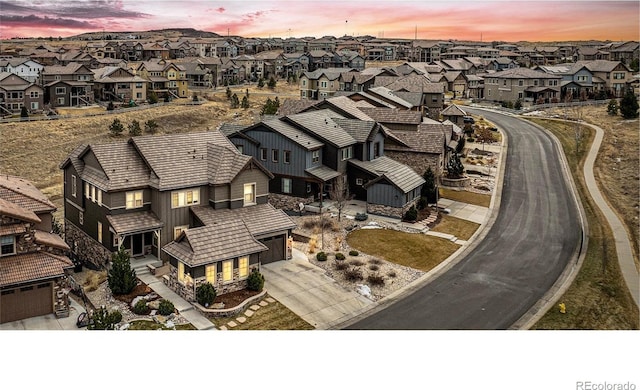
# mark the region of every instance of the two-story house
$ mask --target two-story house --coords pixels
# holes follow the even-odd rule
[[[52,232],[53,213],[56,208],[33,184],[26,180],[15,176],[0,175],[0,323],[10,322],[32,317],[54,313],[58,316],[69,316],[69,309],[67,277],[73,264],[66,254],[69,248],[62,238]]]
[[[331,68],[329,69],[318,69],[312,72],[305,72],[301,75],[299,80],[300,86],[301,99],[321,100],[331,97],[340,89],[340,77],[341,73],[350,71],[348,69],[336,68]]]
[[[20,113],[23,107],[26,107],[29,112],[36,112],[42,110],[43,106],[44,96],[43,90],[40,86],[12,73],[4,72],[0,72],[0,115],[10,115]]]
[[[578,62],[577,65],[583,65],[592,73],[593,77],[594,91],[597,92],[604,89],[610,96],[619,98],[623,96],[627,87],[626,83],[631,80],[632,71],[630,69],[627,65],[619,61],[595,60],[597,61],[583,62]]]
[[[37,83],[44,66],[36,61],[26,58],[12,58],[0,60],[0,72],[7,72],[15,74],[32,83]]]
[[[84,65],[76,63],[71,63],[65,66],[45,66],[41,74],[41,83],[44,89],[44,102],[52,107],[71,107],[88,105],[93,104],[94,100],[93,89],[93,79],[94,75],[91,69]]]
[[[94,74],[93,86],[94,88],[94,96],[103,101],[108,101],[115,100],[126,103],[133,101],[138,103],[146,101],[147,97],[146,93],[147,85],[147,80],[133,74],[133,72],[121,67],[108,66],[93,70]]]
[[[519,99],[522,101],[541,102],[550,103],[548,102],[559,101],[560,95],[560,86],[562,77],[558,75],[554,75],[526,68],[516,68],[490,74],[485,77],[484,90],[485,99],[492,101],[505,102],[514,102]]]
[[[561,84],[561,98],[564,102],[567,99],[586,99],[593,96],[594,85],[593,84],[593,75],[589,69],[582,63],[569,63],[546,66],[538,66],[533,69],[539,70],[549,74],[558,75],[562,77]]]
[[[258,268],[260,263],[287,259],[288,234],[296,225],[280,211],[267,204],[268,182],[273,176],[254,158],[242,154],[218,131],[195,133],[134,137],[125,142],[78,146],[60,166],[64,170],[65,224],[67,242],[80,258],[99,267],[104,266],[112,253],[122,246],[134,257],[151,255],[171,265],[169,285],[188,299],[193,298],[194,284],[203,278],[212,282],[218,291],[228,291],[245,287],[247,268]],[[241,234],[246,228],[259,244],[253,243],[253,252],[228,240],[229,229]],[[200,228],[204,225],[212,227],[184,234],[190,228]],[[200,252],[198,241],[206,243],[206,252]],[[193,244],[181,251],[186,241]]]
[[[372,213],[401,218],[405,211],[416,201],[424,180],[407,166],[384,156],[384,141],[389,130],[372,120],[362,120],[340,114],[330,109],[314,110],[278,118],[270,118],[241,130],[231,127],[226,132],[231,141],[245,153],[252,155],[266,166],[274,175],[269,187],[272,202],[278,207],[295,210],[300,203],[307,204],[314,200],[323,200],[330,192],[335,180],[344,180],[348,185],[350,193],[358,199],[367,201],[367,209]]]

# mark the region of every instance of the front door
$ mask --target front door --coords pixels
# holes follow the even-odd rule
[[[143,251],[144,245],[144,235],[142,234],[136,234],[132,236],[132,255],[135,256],[139,256],[144,254],[144,249]]]

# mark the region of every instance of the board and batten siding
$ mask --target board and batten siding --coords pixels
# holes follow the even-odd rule
[[[250,150],[253,157],[263,165],[266,169],[275,174],[280,174],[290,176],[305,176],[304,170],[311,166],[311,153],[297,143],[276,132],[271,131],[263,126],[249,131],[246,134],[259,142],[259,146],[252,149],[245,150],[243,154],[249,154]],[[291,151],[291,163],[284,163],[284,150]],[[267,148],[267,160],[261,160],[261,148]],[[272,150],[278,150],[278,163],[272,161]],[[234,138],[233,142],[237,141]]]
[[[405,193],[403,192],[393,185],[381,182],[377,182],[367,188],[367,202],[373,204],[386,205],[401,208],[405,203]]]

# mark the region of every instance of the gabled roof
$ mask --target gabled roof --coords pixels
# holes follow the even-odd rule
[[[372,121],[367,121],[356,119],[352,119],[334,118],[333,120],[346,132],[358,142],[361,143],[365,142],[370,139],[373,132],[376,127],[376,122],[371,120]]]
[[[440,112],[444,116],[463,116],[467,115],[465,111],[455,104],[452,104],[447,107]]]
[[[0,175],[0,199],[3,199],[35,213],[56,211],[55,205],[30,182],[25,179],[19,177],[7,175]]]
[[[63,256],[59,256],[43,251],[11,256],[2,258],[2,266],[0,274],[0,287],[3,287],[31,281],[49,279],[64,275],[64,270],[73,267],[73,263],[68,258]]]
[[[318,166],[306,169],[305,173],[312,177],[320,180],[324,182],[328,182],[328,181],[337,177],[341,175],[341,173],[334,170],[328,167],[323,165]]]
[[[415,107],[410,103],[394,94],[391,90],[385,87],[373,87],[368,90],[369,93],[379,96],[379,97],[390,101],[397,105],[399,105],[409,109]]]
[[[450,131],[445,124],[422,124],[415,130],[399,131],[395,129],[394,134],[404,142],[408,147],[390,145],[385,145],[385,149],[397,151],[410,151],[419,153],[440,154],[444,154],[444,147],[446,140],[445,132]]]
[[[39,230],[35,230],[34,235],[35,242],[43,245],[60,249],[64,251],[70,250],[70,248],[62,238],[62,237],[57,234],[43,231]]]
[[[419,125],[422,120],[422,115],[420,112],[416,111],[401,110],[396,108],[386,108],[382,107],[370,108],[360,107],[359,109],[374,120],[381,123],[406,124]]]
[[[0,215],[27,222],[36,223],[40,223],[41,219],[32,211],[22,207],[7,200],[0,198]]]
[[[130,234],[155,230],[160,228],[165,225],[152,211],[138,211],[128,213],[107,215],[107,219],[117,234],[123,235],[124,234]]]
[[[233,149],[211,143],[207,144],[207,160],[208,180],[210,184],[216,185],[230,183],[246,166],[252,162],[270,178],[274,178],[272,174],[250,156],[238,153],[237,149]]]
[[[349,117],[366,121],[373,120],[358,108],[357,103],[345,96],[335,96],[324,100],[316,104],[318,107],[326,105],[330,106],[332,111],[342,113]]]
[[[330,110],[326,110],[313,111],[287,116],[282,118],[289,122],[293,123],[309,132],[324,141],[340,148],[355,144],[357,141],[336,123],[332,118],[344,118],[344,117]]]
[[[317,103],[317,102],[313,100],[303,99],[285,99],[281,104],[278,110],[278,115],[287,115],[296,114],[301,112]]]
[[[249,231],[244,221],[230,220],[223,223],[216,223],[201,227],[187,229],[174,241],[164,246],[162,250],[171,256],[192,267],[249,255],[268,250],[266,246],[255,239]]]
[[[354,165],[374,175],[379,177],[367,183],[366,187],[370,186],[382,179],[385,178],[395,186],[406,193],[416,188],[425,183],[424,179],[409,167],[386,156],[383,156],[370,161],[349,160],[349,163]]]
[[[513,79],[543,79],[550,79],[561,78],[561,76],[547,74],[541,71],[538,71],[523,67],[519,67],[515,68],[493,73],[490,77],[496,78]]]
[[[128,142],[116,142],[103,144],[89,145],[78,155],[78,159],[82,160],[90,151],[94,154],[102,170],[98,170],[90,166],[84,166],[81,176],[86,180],[106,191],[130,188],[138,188],[148,185],[150,171],[138,154],[135,148]]]

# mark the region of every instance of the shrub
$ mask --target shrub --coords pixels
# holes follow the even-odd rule
[[[148,101],[150,104],[154,104],[158,103],[158,99],[157,94],[153,91],[151,91],[148,97]]]
[[[343,253],[339,252],[335,254],[336,261],[337,260],[343,260],[345,259],[345,255]]]
[[[135,287],[137,283],[135,270],[131,269],[129,255],[125,251],[123,246],[118,251],[112,255],[112,263],[111,268],[108,273],[108,285],[114,295],[122,295],[129,294]]]
[[[388,272],[387,275],[388,276],[392,278],[395,278],[397,275],[395,271],[393,270],[392,270]]]
[[[160,315],[167,316],[174,313],[175,309],[174,304],[170,301],[166,299],[162,299],[160,302],[158,311]]]
[[[370,270],[374,271],[378,271],[380,267],[378,265],[374,264],[370,264],[369,267]]]
[[[365,221],[368,217],[369,216],[365,213],[356,213],[355,220],[360,221]]]
[[[140,123],[136,120],[133,120],[130,125],[129,123],[128,129],[130,137],[131,136],[138,136],[142,134],[142,130],[140,126]]]
[[[411,206],[411,207],[405,214],[404,219],[408,221],[413,221],[417,220],[418,214],[417,209],[414,207],[416,206]]]
[[[514,105],[514,109],[517,110],[521,110],[522,108],[522,102],[519,98],[518,101],[517,99]]]
[[[254,269],[249,276],[247,280],[248,285],[248,289],[252,291],[262,291],[262,290],[264,286],[264,277],[260,272],[255,269]]]
[[[620,112],[624,119],[630,119],[637,118],[639,115],[638,111],[639,107],[638,101],[631,88],[627,88],[627,90],[620,102]]]
[[[424,197],[420,197],[417,203],[417,208],[418,210],[422,210],[426,208],[428,204],[427,200],[428,199]]]
[[[371,274],[367,276],[367,282],[372,285],[376,285],[381,286],[379,285],[384,285],[384,280],[383,276],[376,274]]]
[[[267,86],[271,89],[275,89],[277,83],[276,82],[275,78],[272,75],[269,80]]]
[[[371,264],[375,264],[379,265],[383,263],[382,262],[380,259],[376,258],[373,258],[369,260],[370,265]]]
[[[198,303],[203,306],[207,307],[213,303],[215,299],[217,294],[214,286],[211,283],[207,282],[197,287],[196,292],[196,298]]]
[[[149,308],[147,305],[147,301],[144,299],[142,299],[137,302],[133,308],[133,312],[136,314],[141,315],[145,315],[149,313]]]
[[[113,111],[115,109],[114,105],[112,101],[109,101],[108,105],[106,109],[108,111]]]
[[[465,140],[468,142],[472,142],[470,143],[474,142],[474,139],[472,137],[470,137]]]
[[[334,264],[335,269],[340,271],[345,270],[348,268],[348,264],[346,262],[342,261],[336,261]]]
[[[260,78],[258,81],[257,87],[259,88],[263,88],[265,84],[263,78]]]
[[[109,129],[110,133],[114,136],[119,136],[124,130],[124,126],[119,119],[115,118],[109,127]]]
[[[90,323],[88,326],[88,330],[111,330],[115,329],[115,325],[122,321],[122,314],[117,310],[110,312],[105,308],[101,307],[92,314]]]
[[[316,256],[317,261],[321,261],[322,262],[327,260],[327,256],[325,252],[318,252]]]
[[[354,257],[359,255],[359,252],[355,250],[351,250],[349,253],[350,256],[354,256]]]
[[[357,259],[356,259],[349,261],[349,265],[356,267],[358,267],[363,265],[365,264],[361,261]]]
[[[355,281],[362,280],[363,276],[361,270],[357,268],[353,267],[348,269],[344,271],[345,278],[349,281]]]
[[[145,132],[152,134],[156,133],[158,126],[158,124],[153,120],[149,120],[145,122]]]
[[[619,106],[617,100],[615,99],[611,99],[608,104],[607,107],[607,111],[608,115],[613,116],[619,115],[618,114]]]

